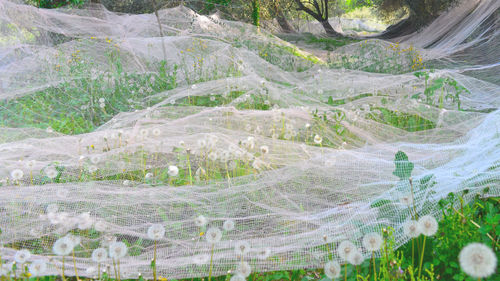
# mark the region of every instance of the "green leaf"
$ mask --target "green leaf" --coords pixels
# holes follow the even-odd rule
[[[383,206],[387,204],[392,203],[392,201],[385,199],[379,199],[377,200],[371,204],[370,208],[375,208]]]
[[[411,178],[410,177],[414,167],[414,164],[408,160],[408,156],[403,152],[402,151],[398,151],[395,156],[394,162],[395,166],[395,170],[393,174],[398,177],[402,180]]]

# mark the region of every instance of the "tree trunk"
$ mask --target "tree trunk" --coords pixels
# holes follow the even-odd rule
[[[281,10],[278,10],[276,15],[276,19],[281,28],[283,32],[288,33],[295,33],[295,31],[293,27],[287,20],[285,16]]]
[[[325,30],[325,32],[328,34],[326,35],[338,37],[342,36],[341,34],[335,31],[329,22],[328,19],[320,21],[320,22]]]

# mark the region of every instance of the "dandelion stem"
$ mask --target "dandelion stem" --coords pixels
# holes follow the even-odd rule
[[[419,270],[418,278],[420,279],[422,266],[423,262],[423,258],[425,250],[426,235],[425,237],[424,235],[422,250],[420,261]]]
[[[153,273],[154,281],[157,281],[156,263],[157,246],[157,242],[155,239],[154,244],[154,249],[153,266]]]
[[[113,264],[115,275],[115,279],[118,280],[118,277],[116,263],[114,258],[113,260]]]
[[[344,281],[347,281],[347,263],[345,263],[344,276]]]
[[[414,197],[413,184],[413,182],[411,178],[409,180],[411,191],[412,200],[412,204],[414,209],[415,217],[415,219],[418,219],[418,215],[416,209]]]
[[[74,268],[75,274],[77,281],[81,281],[80,280],[78,276],[76,264],[76,260],[74,251],[73,249],[72,253]]]
[[[187,152],[186,156],[187,160],[189,175],[189,182],[191,186],[193,184],[192,177],[192,172],[190,163],[189,152]]]
[[[100,263],[98,263],[98,280],[102,279],[100,277],[101,270],[100,269]]]
[[[63,281],[66,281],[65,274],[64,276],[65,268],[64,264],[65,260],[64,255],[62,258],[62,270],[61,268],[62,276],[61,274]]]
[[[373,264],[374,278],[375,281],[377,280],[376,265],[375,261],[374,252],[372,252],[372,260]]]
[[[215,244],[213,244],[212,247],[211,252],[210,265],[209,270],[209,274],[208,281],[211,281],[212,271],[213,266],[213,262],[214,248]]]

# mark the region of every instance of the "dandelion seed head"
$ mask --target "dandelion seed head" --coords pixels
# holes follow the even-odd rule
[[[79,229],[83,230],[90,229],[92,226],[94,221],[93,220],[91,217],[89,212],[85,212],[85,213],[80,214],[77,219],[78,219],[77,225]]]
[[[114,242],[109,245],[109,256],[114,259],[119,259],[124,257],[127,253],[127,247],[125,243],[121,242]]]
[[[31,257],[31,253],[26,249],[22,249],[22,250],[17,251],[14,257],[14,259],[17,263],[22,264],[26,263],[30,258]]]
[[[175,177],[179,174],[179,170],[177,166],[171,165],[168,168],[168,175],[171,177]]]
[[[408,220],[403,226],[403,231],[405,235],[411,238],[415,238],[419,236],[421,233],[420,225],[419,225],[417,221],[412,220]]]
[[[102,263],[106,261],[108,257],[108,254],[106,249],[104,248],[97,248],[92,252],[92,256],[91,257],[94,262],[98,263]]]
[[[377,251],[381,248],[383,241],[383,239],[381,235],[377,233],[373,232],[374,233],[369,233],[364,236],[363,239],[362,243],[366,250],[373,252]]]
[[[206,225],[208,221],[207,220],[203,215],[199,215],[196,219],[195,217],[195,225],[199,227],[202,227]]]
[[[252,270],[250,264],[249,266],[248,262],[242,262],[238,265],[237,270],[237,272],[242,275],[242,276],[247,277],[250,275]]]
[[[422,217],[418,220],[422,234],[426,236],[431,236],[435,235],[438,229],[438,222],[433,216],[427,215]]]
[[[160,224],[152,224],[148,229],[147,234],[150,240],[158,240],[163,238],[165,234],[165,228]]]
[[[356,249],[356,250],[349,255],[348,254],[347,260],[349,263],[356,266],[362,264],[364,260],[364,258],[360,251]]]
[[[43,276],[47,269],[47,263],[43,260],[35,260],[29,267],[29,271],[33,277],[36,277]]]
[[[240,274],[240,273],[236,273],[238,274],[233,275],[230,280],[231,281],[246,281],[246,277]]]
[[[208,243],[213,244],[220,242],[220,241],[222,237],[222,233],[219,228],[215,227],[212,227],[208,229],[205,235]]]
[[[53,253],[59,256],[65,256],[69,255],[72,251],[74,247],[73,243],[67,236],[60,238],[55,242],[53,246]]]
[[[260,147],[260,150],[262,154],[267,154],[269,151],[269,147],[265,145],[264,145]]]
[[[352,242],[345,240],[339,244],[337,251],[339,256],[343,259],[347,261],[348,257],[355,251],[356,251],[356,247],[355,246]]]
[[[325,275],[332,280],[339,277],[341,273],[341,268],[338,262],[334,261],[330,261],[325,264],[324,269]]]
[[[20,169],[16,169],[12,171],[11,171],[10,175],[12,179],[18,181],[16,180],[21,180],[24,175],[24,172]]]
[[[271,249],[266,247],[266,248],[261,249],[257,250],[257,257],[258,259],[265,260],[269,258],[271,254]]]
[[[226,220],[223,224],[223,229],[226,231],[232,231],[235,227],[235,222],[233,220],[230,219]]]
[[[492,249],[485,245],[480,243],[470,243],[462,249],[459,255],[459,262],[462,269],[466,274],[474,278],[485,278],[490,276],[494,274],[497,266],[497,259],[495,254]]]
[[[240,256],[247,254],[251,249],[250,244],[246,241],[238,241],[235,245],[235,253]]]
[[[46,176],[51,179],[54,179],[58,174],[58,170],[57,172],[56,168],[52,167],[48,167],[45,171]]]

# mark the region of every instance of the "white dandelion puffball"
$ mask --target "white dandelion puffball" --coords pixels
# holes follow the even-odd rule
[[[147,129],[141,129],[139,132],[139,134],[143,137],[147,137],[149,133],[149,130]]]
[[[315,135],[314,140],[315,143],[317,144],[321,144],[322,142],[322,137],[318,135]]]
[[[27,169],[32,170],[33,170],[36,164],[36,161],[35,160],[31,160],[27,162],[26,163],[25,165]]]
[[[171,177],[176,177],[178,175],[179,171],[178,167],[173,165],[172,165],[168,167],[168,175]]]
[[[12,179],[14,180],[18,180],[22,179],[23,175],[24,177],[24,173],[23,171],[19,169],[17,169],[13,170],[10,174]]]
[[[260,150],[262,154],[267,154],[269,151],[269,147],[265,145],[264,145],[260,147]]]
[[[105,106],[105,103],[100,103],[99,106],[101,108],[105,108],[106,104]]]
[[[231,281],[246,281],[246,277],[240,274],[240,273],[236,273],[238,274],[233,275],[230,280]]]
[[[257,251],[257,258],[263,260],[265,260],[269,258],[271,254],[271,249],[269,248],[263,248],[265,249],[261,249]]]
[[[14,257],[14,259],[17,263],[22,264],[26,263],[30,258],[31,257],[31,253],[26,249],[22,249],[22,250],[17,251]]]
[[[152,179],[153,178],[153,174],[152,173],[148,173],[145,175],[145,179]]]
[[[356,246],[351,242],[346,240],[340,243],[337,250],[339,256],[343,259],[347,261],[348,257],[354,252],[356,251]]]
[[[212,227],[208,229],[205,235],[206,235],[206,239],[208,243],[213,244],[220,242],[220,241],[222,237],[222,233],[219,228],[215,227]]]
[[[115,242],[109,245],[109,256],[114,259],[119,259],[124,257],[127,253],[127,247],[125,243],[121,242]]]
[[[237,272],[240,274],[245,277],[248,277],[251,273],[251,266],[246,262],[242,262],[238,265]]]
[[[92,155],[90,158],[90,162],[93,164],[97,164],[99,163],[101,159],[99,155]]]
[[[356,250],[349,255],[348,254],[347,260],[349,263],[356,266],[362,264],[364,260],[364,258],[360,251],[356,249]]]
[[[435,235],[438,229],[438,223],[436,219],[432,216],[427,215],[422,217],[418,220],[418,224],[420,225],[420,229],[423,235],[427,236],[431,236]]]
[[[404,196],[400,198],[400,202],[404,205],[406,206],[410,206],[413,205],[413,201],[411,196]]]
[[[98,263],[102,263],[106,261],[108,257],[108,255],[107,250],[103,248],[96,248],[92,253],[92,257],[91,257],[94,262]]]
[[[45,171],[46,176],[51,179],[54,179],[58,174],[58,170],[57,172],[56,168],[52,167],[48,167]]]
[[[207,264],[210,258],[211,257],[207,254],[201,254],[193,257],[193,262],[197,265],[202,265]]]
[[[81,240],[82,239],[78,236],[76,236],[70,233],[69,235],[68,233],[65,237],[69,239],[69,242],[70,240],[72,244],[72,248],[74,248],[80,244]]]
[[[206,225],[207,224],[207,220],[203,215],[199,215],[195,220],[195,225],[199,227],[202,227]]]
[[[213,160],[213,162],[217,160],[218,156],[216,152],[213,151],[209,153],[208,157],[212,162]]]
[[[89,212],[85,212],[85,213],[80,214],[77,219],[78,220],[77,225],[79,229],[83,230],[90,229],[92,226],[94,222],[92,218],[91,217]]]
[[[47,264],[45,261],[41,260],[35,260],[29,267],[29,271],[33,277],[38,277],[44,275],[47,269]]]
[[[162,131],[158,128],[154,128],[152,132],[154,136],[160,136],[161,132]]]
[[[63,256],[69,255],[72,251],[74,247],[73,242],[69,237],[61,237],[63,238],[59,238],[54,244],[53,247],[53,251],[56,255]]]
[[[152,224],[148,229],[147,233],[148,237],[152,240],[158,240],[164,237],[165,233],[165,229],[162,225],[158,224]]]
[[[373,232],[374,233],[369,233],[364,236],[363,239],[362,243],[365,249],[371,252],[373,252],[377,251],[381,248],[383,241],[383,239],[381,235]]]
[[[226,220],[223,224],[223,229],[226,231],[232,231],[235,227],[235,222],[233,220],[230,219]]]
[[[497,264],[497,259],[495,254],[492,249],[485,245],[480,243],[471,243],[464,247],[461,251],[459,255],[459,262],[462,269],[465,273],[474,278],[485,278],[491,276],[495,271]]]
[[[251,249],[250,244],[246,241],[238,241],[235,245],[235,253],[240,256],[247,254]]]
[[[324,272],[327,277],[333,280],[334,278],[338,278],[340,276],[341,272],[341,268],[338,262],[334,261],[330,261],[326,263],[324,267]]]
[[[99,98],[98,102],[99,100],[99,103],[104,103],[105,102],[105,98]]]
[[[421,231],[420,226],[418,222],[413,220],[408,220],[403,226],[403,231],[405,235],[411,238],[415,238],[419,236],[421,233]]]

